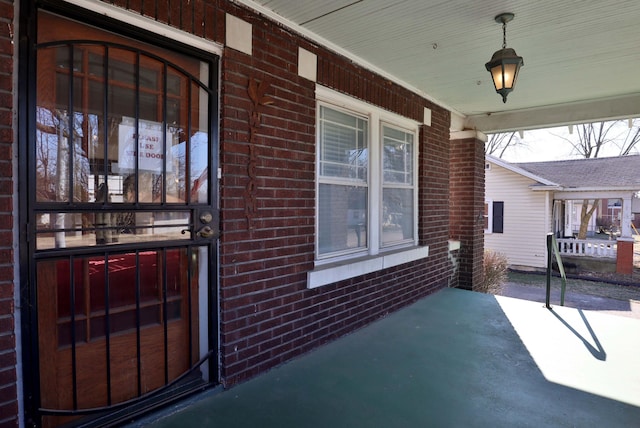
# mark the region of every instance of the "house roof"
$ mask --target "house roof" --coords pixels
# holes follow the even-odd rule
[[[518,168],[556,184],[567,190],[583,188],[608,188],[612,189],[627,188],[640,189],[640,155],[631,155],[627,156],[554,161],[542,162],[520,163],[513,164]]]
[[[489,155],[485,155],[486,160],[492,163],[515,173],[531,179],[537,182],[539,185],[549,187],[559,187],[556,183],[546,179],[531,172],[520,168],[517,164],[513,164],[496,157]]]

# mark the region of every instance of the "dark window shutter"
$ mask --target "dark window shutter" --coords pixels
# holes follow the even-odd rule
[[[503,233],[504,211],[504,202],[493,202],[493,210],[492,233]]]

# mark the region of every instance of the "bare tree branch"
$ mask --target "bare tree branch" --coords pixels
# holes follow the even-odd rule
[[[524,144],[517,135],[516,132],[511,132],[509,133],[504,133],[490,134],[488,140],[485,144],[485,154],[490,155],[496,156],[500,158],[504,155],[505,151],[510,147],[513,147]]]
[[[624,139],[622,142],[617,141],[616,143],[620,151],[620,155],[625,156],[629,155],[632,151],[640,146],[640,120],[635,119],[631,121],[631,126]]]

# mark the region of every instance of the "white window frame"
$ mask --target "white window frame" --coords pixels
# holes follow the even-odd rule
[[[320,257],[317,239],[315,249],[316,254],[315,269],[308,274],[308,287],[312,288],[415,260],[428,257],[428,247],[418,247],[418,179],[419,133],[421,123],[390,112],[319,85],[316,88],[317,112],[316,123],[319,124],[320,106],[325,106],[332,109],[368,119],[369,150],[368,185],[368,209],[367,248],[350,251],[333,253]],[[413,134],[413,199],[413,238],[382,246],[382,225],[381,221],[383,182],[382,170],[383,125]],[[321,182],[318,159],[316,163],[316,195],[319,195],[319,186]],[[320,134],[316,132],[317,154],[320,147]],[[316,220],[315,228],[316,236],[319,236],[319,224]],[[320,199],[316,197],[316,211]]]
[[[379,231],[380,235],[379,242],[381,249],[391,248],[404,245],[417,245],[418,212],[418,186],[417,182],[418,178],[417,167],[419,130],[416,125],[413,129],[408,129],[395,123],[390,122],[386,120],[381,120],[379,124],[380,138],[378,142],[378,149],[380,153],[380,157],[378,175],[380,179],[379,188],[379,194],[380,202],[378,208],[379,215],[382,211],[383,199],[383,191],[385,188],[404,189],[413,189],[413,217],[412,221],[413,239],[407,239],[391,243],[386,245],[382,243],[382,232],[383,220],[379,221]],[[413,135],[413,144],[412,173],[411,184],[385,184],[384,179],[383,150],[382,152],[383,142],[383,128],[385,127],[401,131]]]
[[[488,211],[487,209],[488,214],[485,216],[483,211],[483,221],[485,217],[486,219],[487,217],[487,228],[484,229],[484,232],[488,234],[492,234],[493,233],[492,229],[493,221],[493,200],[485,200],[484,204],[485,203],[488,207]]]

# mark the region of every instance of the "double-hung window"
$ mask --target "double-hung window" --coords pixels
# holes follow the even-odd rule
[[[360,102],[332,93],[330,96],[319,96],[317,138],[317,227],[316,252],[318,262],[340,261],[358,256],[375,255],[394,249],[415,246],[417,242],[417,145],[418,123]]]
[[[368,211],[369,207],[368,199],[369,139],[368,133],[369,121],[367,117],[353,114],[321,105],[319,111],[319,136],[320,144],[319,155],[318,218],[318,251],[320,255],[334,254],[361,250],[367,248]]]

